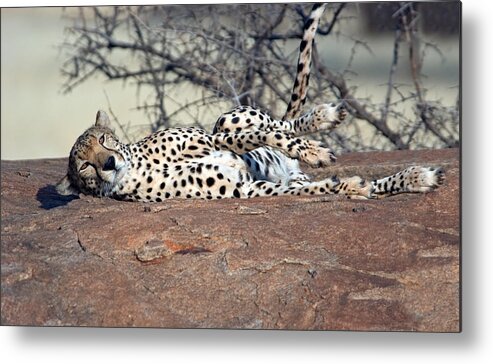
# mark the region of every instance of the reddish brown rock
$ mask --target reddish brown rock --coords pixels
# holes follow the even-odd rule
[[[377,201],[345,200],[339,196],[259,198],[248,200],[193,201],[175,200],[157,204],[130,203],[89,197],[75,198],[57,196],[54,185],[65,173],[66,160],[2,161],[1,223],[1,324],[6,325],[48,325],[245,328],[339,330],[460,331],[459,264],[460,239],[459,218],[459,151],[453,150],[358,153],[340,157],[335,167],[311,172],[321,176],[358,174],[364,177],[381,176],[411,164],[442,165],[447,173],[446,185],[427,195],[401,195]]]

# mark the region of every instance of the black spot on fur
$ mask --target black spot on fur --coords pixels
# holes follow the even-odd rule
[[[304,26],[304,30],[305,30],[309,29],[312,24],[313,24],[314,20],[313,18],[309,18],[306,22]],[[301,47],[300,48],[301,50]]]
[[[307,41],[306,40],[302,40],[300,44],[300,52],[304,51],[304,49],[305,49],[307,45]]]

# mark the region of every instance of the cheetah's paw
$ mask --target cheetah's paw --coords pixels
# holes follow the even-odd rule
[[[375,189],[371,182],[367,181],[359,176],[352,177],[341,179],[340,183],[338,186],[338,193],[345,195],[350,199],[371,199],[375,198],[374,191]]]
[[[409,192],[427,192],[431,191],[435,189],[444,183],[445,179],[445,174],[443,168],[425,167],[413,167],[411,178],[411,183],[408,187]]]
[[[347,115],[347,110],[343,102],[336,105],[332,103],[328,104],[324,104],[316,106],[313,111],[313,126],[315,130],[330,130],[335,128],[341,124],[345,119]]]
[[[324,144],[318,141],[308,140],[307,143],[307,147],[299,152],[299,159],[303,161],[312,167],[317,168],[327,166],[336,161],[337,159],[333,152]]]

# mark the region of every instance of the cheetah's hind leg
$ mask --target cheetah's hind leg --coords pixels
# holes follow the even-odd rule
[[[372,197],[376,198],[403,193],[424,193],[432,191],[444,183],[445,175],[443,168],[413,166],[405,169],[393,175],[372,181],[374,189]]]

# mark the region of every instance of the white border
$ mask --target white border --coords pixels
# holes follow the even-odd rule
[[[1,358],[17,362],[82,363],[103,362],[124,364],[150,361],[173,363],[255,363],[274,362],[293,363],[332,362],[336,360],[345,363],[485,363],[493,358],[492,339],[493,324],[492,319],[493,306],[492,293],[493,241],[491,231],[493,204],[490,184],[493,180],[490,147],[492,143],[491,97],[492,71],[492,21],[487,0],[464,0],[463,5],[463,173],[463,307],[463,334],[414,334],[323,332],[284,332],[262,331],[122,329],[44,328],[0,328]],[[44,1],[40,3],[33,1],[0,0],[0,6],[58,5],[135,4],[137,1]],[[148,0],[146,4],[161,3]]]

